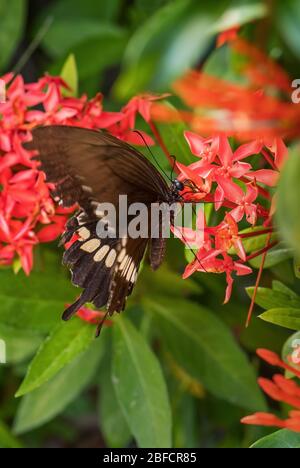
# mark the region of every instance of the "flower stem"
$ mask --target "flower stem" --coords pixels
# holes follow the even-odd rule
[[[239,234],[239,236],[241,239],[245,238],[243,239],[254,237],[265,234],[273,233],[274,232],[273,228],[268,228],[257,231],[254,231],[246,233],[243,233]]]
[[[272,248],[278,244],[278,241],[274,241],[271,243],[267,242],[267,245],[263,248],[252,254],[248,256],[247,256],[246,260],[247,262],[261,255],[266,253]],[[271,235],[267,236],[270,237],[270,236]]]
[[[266,244],[265,248],[264,248],[252,255],[248,256],[246,260],[249,261],[249,259],[254,258],[262,254],[263,255],[261,263],[257,277],[255,287],[251,301],[246,322],[246,328],[249,326],[254,308],[258,289],[262,275],[268,251],[278,243],[277,241],[271,242],[273,243],[270,242],[271,238],[271,233],[269,233]]]

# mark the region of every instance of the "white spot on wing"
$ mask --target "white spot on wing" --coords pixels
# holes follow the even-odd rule
[[[118,261],[120,264],[123,260],[126,254],[126,250],[124,247],[120,252],[118,256]]]
[[[90,231],[85,227],[81,227],[83,228],[80,228],[77,232],[79,236],[81,241],[86,240],[90,237]]]
[[[112,249],[109,253],[106,259],[105,264],[107,268],[111,268],[114,263],[117,255],[115,249]]]
[[[129,258],[129,257],[127,254],[122,261],[119,267],[119,271],[120,270],[122,271],[125,267]]]
[[[84,191],[88,193],[92,193],[92,188],[88,186],[84,185],[82,185],[82,187],[83,191]]]
[[[128,270],[127,269],[126,279],[129,283],[131,280],[131,278],[133,274],[135,269],[135,266],[132,260],[131,263]]]
[[[84,243],[80,248],[80,249],[85,251],[86,252],[91,253],[95,251],[100,245],[100,240],[98,239],[91,239]]]
[[[99,262],[105,257],[109,250],[110,249],[108,245],[104,245],[93,257],[94,261]]]

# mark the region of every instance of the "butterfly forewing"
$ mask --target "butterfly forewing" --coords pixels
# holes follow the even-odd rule
[[[63,318],[68,319],[82,306],[87,302],[93,302],[98,309],[106,306],[109,314],[124,309],[127,298],[131,293],[136,280],[139,267],[149,243],[149,239],[137,238],[99,238],[97,234],[97,224],[101,218],[98,207],[99,203],[112,203],[118,211],[119,195],[128,195],[128,204],[138,202],[146,204],[169,201],[170,191],[164,179],[153,165],[140,153],[130,146],[107,133],[74,127],[64,126],[47,126],[33,130],[33,140],[24,144],[26,149],[38,151],[37,157],[41,162],[41,169],[45,172],[47,181],[55,184],[54,195],[59,198],[63,206],[79,205],[82,210],[69,220],[62,238],[62,243],[73,241],[64,254],[63,261],[72,271],[72,282],[83,289],[82,296],[64,312]],[[165,239],[151,239],[150,262],[154,269],[158,267],[164,258]]]

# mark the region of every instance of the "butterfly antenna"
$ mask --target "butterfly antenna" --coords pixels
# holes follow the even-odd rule
[[[163,168],[159,163],[157,159],[151,150],[145,139],[143,135],[140,131],[136,130],[133,131],[138,134],[140,136],[148,150],[153,159],[157,165],[170,182],[172,182],[172,180],[168,175]],[[172,170],[173,172],[173,169]]]
[[[173,181],[173,176],[175,168],[176,162],[176,157],[174,155],[170,155],[170,158],[173,159],[173,163],[171,173],[171,181]]]

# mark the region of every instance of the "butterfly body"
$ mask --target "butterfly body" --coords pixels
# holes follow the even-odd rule
[[[179,193],[183,188],[182,182],[176,180],[169,186],[158,170],[139,152],[127,144],[104,132],[66,126],[37,127],[32,133],[33,139],[23,145],[29,150],[38,150],[37,158],[41,163],[41,169],[45,172],[47,181],[55,184],[54,195],[65,208],[77,204],[81,209],[68,222],[60,243],[65,244],[71,241],[63,256],[63,263],[69,267],[72,273],[72,282],[83,289],[81,296],[64,312],[63,319],[69,319],[85,302],[93,302],[98,309],[106,306],[108,315],[123,310],[136,281],[139,267],[146,251],[149,247],[150,263],[153,269],[158,268],[163,260],[167,241],[161,236],[153,239],[149,230],[148,237],[133,238],[119,233],[115,237],[99,238],[96,227],[102,218],[101,203],[111,203],[118,211],[120,202],[120,195],[126,195],[129,205],[133,203],[142,203],[148,206],[154,203],[164,203],[171,204],[182,200]]]

